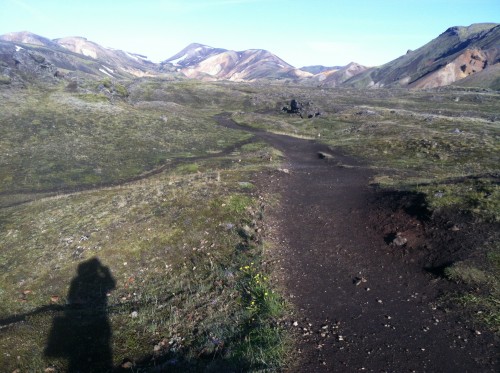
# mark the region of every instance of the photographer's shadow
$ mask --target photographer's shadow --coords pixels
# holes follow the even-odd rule
[[[54,317],[45,352],[46,357],[64,358],[68,360],[68,372],[79,372],[83,373],[98,372],[108,372],[112,370],[112,352],[110,344],[112,332],[107,313],[107,293],[115,288],[115,281],[108,267],[102,265],[96,257],[79,264],[77,276],[72,280],[68,294],[68,303],[63,315]]]

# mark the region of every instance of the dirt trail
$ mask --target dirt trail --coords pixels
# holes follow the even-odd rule
[[[353,159],[333,152],[323,145],[310,141],[272,134],[239,126],[224,115],[216,117],[219,124],[232,128],[249,130],[268,142],[285,154],[290,174],[268,175],[267,187],[278,189],[283,197],[281,211],[273,213],[277,220],[277,240],[281,247],[280,253],[286,288],[300,313],[294,327],[302,337],[296,359],[301,363],[291,371],[303,372],[498,372],[494,336],[460,320],[436,306],[434,302],[442,289],[447,286],[446,281],[424,270],[421,264],[425,246],[424,212],[419,205],[419,196],[403,194],[381,194],[369,186],[371,171]],[[400,247],[391,243],[399,231],[408,242]],[[319,159],[318,152],[332,154],[332,159]]]

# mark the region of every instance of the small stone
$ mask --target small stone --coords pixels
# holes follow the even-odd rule
[[[56,369],[53,367],[49,367],[45,369],[44,372],[45,373],[52,373],[56,372]]]
[[[130,361],[125,361],[125,362],[121,364],[121,367],[125,369],[131,369],[133,367],[133,363]]]
[[[381,304],[384,302],[380,299],[377,299],[377,301],[380,305]]]
[[[477,335],[481,335],[482,333],[478,330],[476,330],[475,333]]]
[[[56,295],[52,295],[50,299],[51,299],[51,302],[56,303],[58,302],[60,298],[58,298],[60,297]]]
[[[403,237],[402,236],[398,234],[396,238],[392,241],[393,244],[397,246],[404,246],[407,242],[407,238]]]
[[[344,341],[344,337],[341,335],[338,336],[338,341]]]
[[[298,322],[296,321],[294,321],[292,325],[296,327],[298,326]]]
[[[138,312],[136,311],[134,311],[129,315],[133,318],[137,318],[138,316]]]

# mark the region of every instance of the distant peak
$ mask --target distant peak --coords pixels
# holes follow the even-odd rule
[[[215,49],[215,48],[204,44],[198,43],[191,43],[184,49],[194,49],[198,48],[209,49]]]
[[[53,40],[75,40],[88,41],[88,39],[84,37],[78,36],[67,36],[69,37],[65,37],[56,39]]]
[[[445,35],[458,36],[461,38],[467,38],[472,35],[491,30],[495,27],[499,26],[500,24],[496,23],[477,23],[467,26],[454,26],[449,28],[441,35]]]

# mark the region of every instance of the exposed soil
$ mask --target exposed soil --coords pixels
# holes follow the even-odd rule
[[[467,257],[483,238],[482,229],[492,229],[473,224],[466,217],[455,215],[430,216],[423,195],[400,192],[379,191],[368,184],[373,172],[356,160],[336,152],[319,143],[247,129],[285,153],[287,172],[269,172],[260,176],[261,186],[271,191],[279,191],[283,199],[279,210],[271,211],[275,226],[269,234],[277,249],[276,260],[283,276],[285,288],[298,311],[290,320],[290,325],[300,338],[295,365],[289,370],[295,372],[499,372],[496,336],[460,316],[458,312],[442,309],[437,301],[440,295],[454,290],[455,285],[440,276],[440,268],[453,261]],[[216,117],[221,126],[242,129],[227,116]]]

